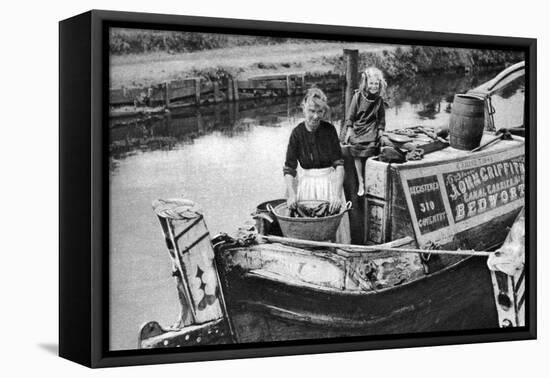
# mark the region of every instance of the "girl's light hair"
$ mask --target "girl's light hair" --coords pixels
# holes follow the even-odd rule
[[[379,81],[379,95],[384,98],[386,94],[387,83],[384,79],[383,74],[381,70],[375,67],[368,67],[362,74],[360,86],[360,91],[367,91],[367,81],[368,79],[372,80]]]
[[[307,90],[305,95],[301,104],[304,112],[308,105],[313,105],[321,107],[325,111],[325,115],[327,115],[330,109],[327,102],[327,97],[321,89],[315,87]]]

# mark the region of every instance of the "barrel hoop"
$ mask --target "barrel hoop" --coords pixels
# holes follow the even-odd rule
[[[462,112],[458,110],[453,109],[451,114],[463,116],[471,118],[484,117],[485,113],[485,111],[471,112]]]
[[[198,214],[200,215],[192,221],[190,225],[189,225],[174,237],[174,241],[175,239],[176,243],[179,238],[180,238],[203,219],[203,215],[202,214]]]
[[[209,236],[209,232],[207,231],[196,240],[182,250],[180,250],[180,254],[183,254],[188,252],[189,251],[196,245],[207,237]]]

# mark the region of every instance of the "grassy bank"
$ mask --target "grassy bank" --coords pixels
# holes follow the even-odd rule
[[[210,34],[161,32],[138,33],[134,31],[127,40],[121,39],[122,34],[118,34],[117,40],[111,42],[111,88],[146,86],[187,77],[203,76],[213,80],[226,76],[243,79],[253,76],[277,73],[312,72],[345,72],[345,63],[343,57],[343,49],[358,49],[360,56],[360,69],[373,65],[382,69],[388,79],[392,81],[410,78],[418,74],[437,74],[443,72],[465,72],[489,68],[502,68],[523,59],[522,55],[516,52],[428,47],[424,46],[405,46],[359,43],[321,42],[260,37],[239,37]]]
[[[358,49],[361,54],[382,54],[383,50],[392,50],[397,47],[384,45],[357,43],[352,44],[335,42],[305,43],[288,42],[270,45],[240,46],[206,50],[187,53],[168,53],[163,51],[140,54],[115,55],[111,57],[111,88],[118,88],[122,86],[147,86],[165,81],[195,76],[204,76],[213,79],[220,76],[228,75],[238,78],[247,78],[251,76],[276,73],[341,71],[343,64],[342,52],[344,48]]]

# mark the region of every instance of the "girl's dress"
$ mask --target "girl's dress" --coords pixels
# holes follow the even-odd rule
[[[381,96],[377,94],[368,93],[358,90],[354,95],[351,102],[346,121],[346,127],[352,127],[352,132],[349,140],[350,146],[350,152],[353,157],[360,157],[365,158],[378,154],[379,148],[379,134],[385,130],[385,115],[384,102]]]
[[[334,199],[338,192],[335,168],[339,165],[343,165],[343,158],[339,141],[336,131],[333,125],[322,120],[321,123],[315,132],[310,132],[306,127],[304,121],[295,127],[292,132],[288,143],[285,165],[283,169],[284,174],[289,174],[294,177],[298,177],[296,190],[297,201],[310,200],[323,200],[330,201]],[[348,214],[344,214],[336,235],[336,242],[350,244],[351,240]],[[342,190],[342,207],[345,203],[345,198]],[[302,169],[298,173],[298,162]]]

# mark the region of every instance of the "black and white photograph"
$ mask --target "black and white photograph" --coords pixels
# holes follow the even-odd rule
[[[405,377],[409,378],[542,377],[549,343],[547,273],[548,186],[546,143],[550,138],[546,108],[550,78],[547,72],[550,30],[542,2],[404,0],[315,2],[233,0],[187,1],[102,0],[55,3],[32,1],[7,3],[1,29],[3,58],[2,235],[2,376],[110,377],[277,378]]]
[[[529,62],[524,50],[412,44],[292,37],[274,34],[233,34],[111,26],[108,31],[108,165],[109,211],[108,343],[110,351],[238,344],[319,341],[457,332],[483,332],[526,327],[525,241],[528,188],[525,141]]]

